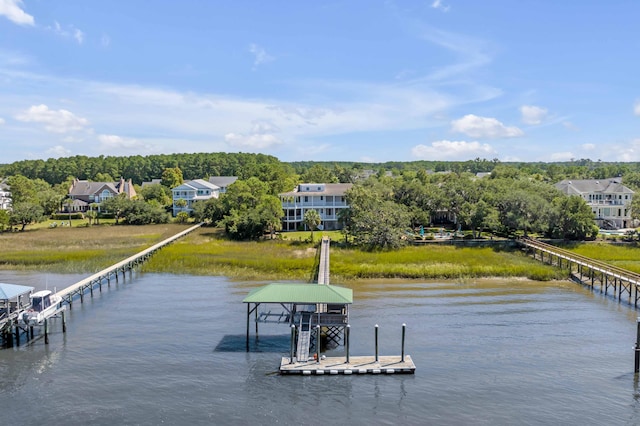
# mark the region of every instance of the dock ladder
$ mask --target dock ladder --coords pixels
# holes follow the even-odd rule
[[[302,313],[300,320],[299,332],[297,344],[297,362],[307,362],[309,357],[309,352],[311,332],[310,322],[311,322],[311,313]]]

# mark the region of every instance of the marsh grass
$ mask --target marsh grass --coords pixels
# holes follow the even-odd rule
[[[517,251],[499,250],[485,247],[473,248],[434,244],[407,247],[397,251],[368,252],[333,244],[331,254],[331,282],[345,282],[366,279],[453,279],[461,281],[486,277],[523,277],[542,281],[566,278],[566,272],[531,259]],[[157,252],[142,267],[142,271],[202,275],[222,275],[239,280],[284,280],[309,281],[313,277],[320,232],[314,244],[298,240],[269,240],[254,242],[237,242],[226,239],[220,230],[201,228]],[[0,234],[0,269],[25,269],[55,272],[92,273],[111,265],[185,229],[187,225],[170,224],[142,226],[98,226],[82,228],[60,228]]]
[[[171,224],[134,227],[130,226],[110,226],[104,225],[88,227],[62,227],[50,229],[29,230],[22,232],[12,232],[0,233],[0,269],[23,270],[39,270],[64,273],[90,273],[98,271],[122,260],[168,237],[185,229],[185,226]]]
[[[606,243],[583,243],[579,244],[574,244],[563,247],[580,255],[594,259],[603,261],[622,268],[638,273],[640,273],[640,247],[635,244],[619,244],[621,245]]]

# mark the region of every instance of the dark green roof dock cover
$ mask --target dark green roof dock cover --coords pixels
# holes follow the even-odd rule
[[[273,283],[266,286],[253,290],[249,294],[243,301],[245,303],[286,303],[309,304],[353,304],[353,298],[352,289],[330,285],[306,284],[282,283]]]

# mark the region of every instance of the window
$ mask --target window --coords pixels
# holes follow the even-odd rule
[[[332,215],[332,209],[326,209],[327,215],[330,216]]]
[[[309,201],[309,197],[307,195],[306,197],[305,195],[304,200],[305,203]]]
[[[320,196],[320,200],[323,201],[324,199],[324,197],[322,196]]]

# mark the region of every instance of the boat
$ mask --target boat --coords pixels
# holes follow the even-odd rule
[[[58,309],[57,305],[61,302],[61,298],[51,291],[49,290],[43,290],[32,294],[30,297],[31,301],[31,307],[24,312],[21,317],[21,321],[26,325],[32,326],[40,324],[46,319],[54,314]]]

